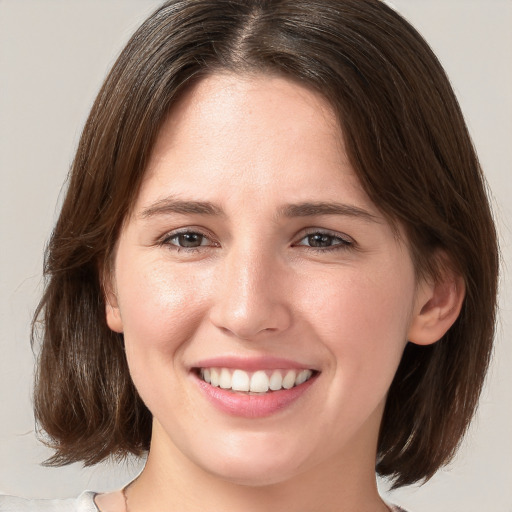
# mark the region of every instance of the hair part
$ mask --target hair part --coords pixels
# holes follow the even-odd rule
[[[173,0],[162,5],[135,33],[115,63],[97,97],[83,131],[69,177],[67,196],[47,249],[45,263],[46,289],[34,317],[33,340],[37,339],[37,318],[42,320],[42,342],[34,397],[36,417],[55,453],[48,463],[58,465],[80,460],[90,466],[110,456],[140,455],[149,448],[152,417],[131,382],[126,361],[122,334],[113,333],[106,324],[102,281],[123,223],[136,198],[155,139],[172,106],[194,81],[216,72],[280,74],[320,92],[332,106],[338,118],[349,159],[367,195],[391,222],[404,226],[418,275],[435,279],[443,273],[442,258],[465,281],[466,297],[458,321],[439,342],[427,347],[408,344],[389,392],[378,444],[377,471],[399,486],[427,479],[451,459],[474,414],[491,355],[496,306],[498,251],[495,231],[480,167],[459,107],[443,69],[423,38],[397,13],[378,0]]]

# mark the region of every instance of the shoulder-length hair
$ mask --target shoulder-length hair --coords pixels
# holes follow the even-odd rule
[[[366,193],[391,222],[405,227],[417,274],[436,280],[441,271],[436,255],[443,252],[452,267],[465,281],[466,295],[459,318],[443,338],[431,346],[408,344],[388,395],[379,438],[376,470],[399,486],[430,478],[454,453],[474,414],[491,354],[495,320],[498,262],[496,235],[480,166],[456,99],[442,67],[423,38],[394,11],[378,0],[173,0],[165,3],[138,29],[120,55],[98,95],[84,129],[71,170],[66,198],[48,247],[45,261],[46,289],[35,315],[33,335],[41,334],[42,341],[35,391],[36,417],[55,453],[49,464],[64,464],[80,460],[89,466],[113,455],[141,454],[149,448],[152,416],[137,394],[128,373],[122,335],[111,331],[106,324],[102,279],[122,225],[136,197],[159,127],[182,92],[199,78],[218,72],[279,74],[315,89],[329,101],[338,117],[348,157]]]

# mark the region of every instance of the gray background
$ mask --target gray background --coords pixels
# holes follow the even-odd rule
[[[108,465],[85,469],[77,465],[56,469],[43,468],[39,465],[50,453],[35,440],[30,397],[34,358],[29,345],[29,322],[41,288],[42,253],[56,215],[64,181],[84,120],[105,74],[133,30],[160,2],[153,0],[0,0],[0,164],[1,178],[0,223],[1,235],[0,268],[0,394],[2,408],[0,426],[0,492],[36,497],[65,497],[77,495],[84,489],[104,490],[118,487],[140,470],[140,462],[132,461],[122,467]],[[512,345],[512,282],[507,262],[511,261],[512,181],[510,174],[512,161],[512,2],[508,0],[394,0],[394,6],[420,30],[436,51],[452,79],[490,185],[500,233],[504,261],[500,297],[501,310],[495,356],[478,415],[454,462],[423,486],[399,490],[387,496],[413,512],[512,512]]]

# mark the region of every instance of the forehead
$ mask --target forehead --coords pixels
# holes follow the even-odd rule
[[[313,141],[320,138],[327,139],[324,143],[338,146],[339,152],[343,154],[341,132],[332,108],[320,94],[293,81],[277,76],[256,74],[245,76],[224,73],[212,75],[202,79],[187,90],[171,110],[157,140],[148,170],[162,151],[167,151],[171,145],[183,148],[191,145],[226,146],[230,143],[224,137],[236,133],[239,137],[231,140],[231,147],[235,146],[236,142],[247,143],[256,138],[263,139],[270,137],[281,140],[295,136],[297,140],[304,135],[303,131],[305,127],[309,127],[308,137]]]
[[[248,116],[248,120],[254,118],[259,111],[264,111],[284,120],[280,115],[292,105],[295,107],[293,120],[304,120],[315,122],[319,116],[323,116],[323,122],[331,126],[335,131],[338,127],[331,105],[321,94],[306,85],[283,75],[255,72],[241,75],[225,71],[208,75],[197,81],[183,93],[171,110],[169,117],[170,124],[182,124],[199,116],[204,120],[213,116],[216,122],[221,124],[224,119],[232,122],[233,118],[241,114]]]
[[[333,182],[343,180],[343,188],[357,193],[360,201],[368,201],[349,162],[344,149],[341,129],[331,106],[323,96],[311,89],[283,77],[263,75],[240,76],[226,73],[212,75],[201,80],[189,89],[172,108],[159,133],[146,170],[141,196],[158,194],[158,188],[167,189],[167,193],[179,194],[181,186],[203,185],[213,191],[229,183],[229,188],[253,187],[255,192],[274,192],[276,186],[282,194],[307,195],[311,193],[336,194],[332,188]]]

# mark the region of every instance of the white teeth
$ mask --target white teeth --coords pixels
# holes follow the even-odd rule
[[[293,370],[289,370],[283,379],[283,383],[282,384],[283,388],[287,389],[291,389],[294,386],[296,377],[296,372]]]
[[[280,371],[276,370],[272,374],[270,378],[269,387],[270,389],[274,391],[278,390],[282,388],[282,380],[283,382],[282,376]]]
[[[269,378],[265,372],[266,371],[257,371],[252,375],[250,383],[250,392],[257,392],[264,393],[268,391],[269,387]]]
[[[219,386],[224,389],[230,389],[232,386],[232,382],[231,375],[230,371],[226,368],[222,368],[220,375],[219,382]]]
[[[308,369],[296,370],[292,369],[288,370],[259,370],[253,373],[239,369],[221,368],[202,368],[199,373],[202,379],[213,386],[240,392],[244,392],[265,393],[269,391],[277,391],[283,389],[290,389],[295,386],[301,385],[312,377],[313,371]]]
[[[297,376],[296,380],[295,381],[295,385],[299,385],[305,382],[311,377],[312,373],[310,370],[302,370]]]
[[[210,371],[211,382],[210,382],[212,386],[218,387],[219,385],[219,376],[220,378],[219,372],[216,368],[212,368]]]
[[[232,378],[231,388],[235,391],[243,391],[247,392],[250,388],[250,380],[249,375],[245,371],[236,369],[233,373]]]

